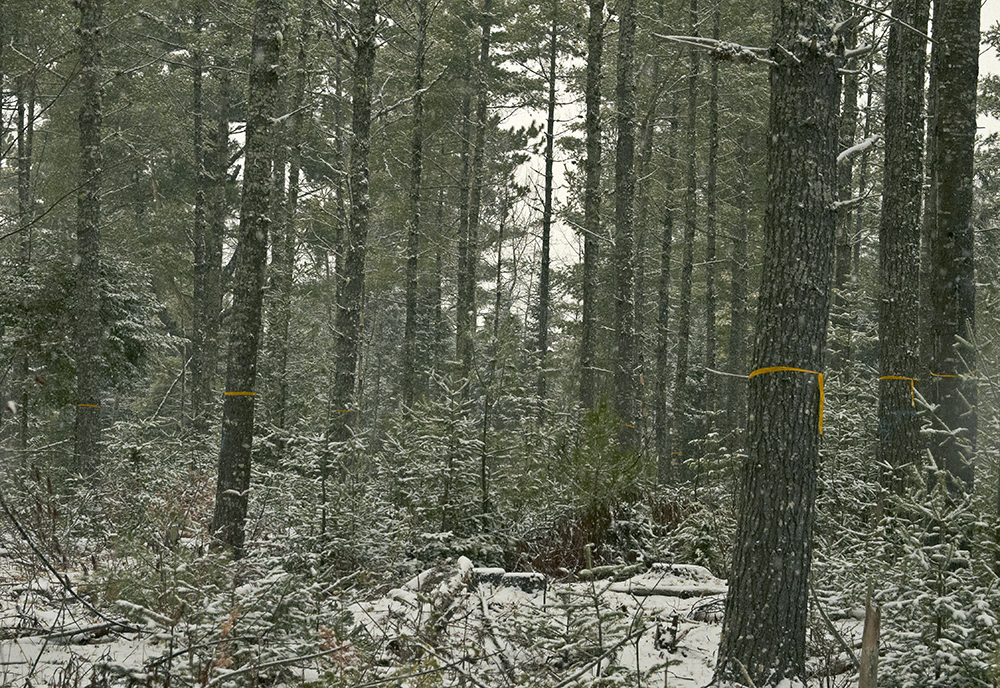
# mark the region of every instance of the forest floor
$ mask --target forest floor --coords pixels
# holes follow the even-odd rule
[[[145,686],[190,685],[442,686],[461,685],[488,688],[513,685],[562,686],[604,685],[705,687],[711,679],[720,635],[725,582],[698,566],[660,564],[626,577],[640,567],[619,569],[617,578],[597,578],[608,571],[581,572],[572,582],[547,580],[539,574],[509,574],[499,569],[476,568],[465,557],[425,571],[398,587],[380,590],[347,605],[341,628],[317,627],[313,645],[304,643],[286,660],[232,661],[232,614],[199,654],[184,644],[194,638],[174,621],[147,612],[146,623],[134,632],[123,631],[84,607],[50,576],[25,577],[8,570],[0,581],[0,686]],[[860,638],[860,623],[848,619],[836,622],[845,641],[853,646]],[[829,671],[815,686],[847,685],[848,675],[831,677]],[[118,603],[118,612],[131,605]]]

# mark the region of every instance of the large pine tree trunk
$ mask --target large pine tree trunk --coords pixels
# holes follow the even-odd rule
[[[586,409],[592,409],[596,402],[596,377],[595,362],[597,331],[596,319],[598,288],[597,281],[600,226],[601,133],[600,116],[601,92],[601,65],[603,49],[604,0],[589,0],[589,11],[587,41],[587,63],[585,97],[585,126],[586,146],[584,202],[584,237],[580,399],[581,405]]]
[[[635,111],[635,69],[634,62],[636,19],[636,0],[624,0],[619,6],[619,33],[616,96],[617,128],[615,179],[615,231],[614,235],[616,360],[614,368],[614,406],[620,424],[619,441],[624,449],[633,450],[638,448],[635,401],[636,395],[635,364],[633,232],[635,181],[634,155]]]
[[[75,453],[77,469],[87,477],[98,469],[100,459],[102,371],[100,306],[102,297],[100,236],[102,155],[101,54],[102,0],[79,0],[80,70],[81,104],[79,123],[81,158],[81,181],[78,199],[75,336],[77,376],[76,440]]]
[[[928,401],[938,406],[936,414],[941,432],[932,440],[931,449],[937,466],[950,474],[949,485],[952,489],[971,491],[974,477],[973,462],[977,430],[977,384],[968,374],[976,369],[975,352],[970,343],[975,324],[974,231],[972,221],[974,148],[975,144],[980,11],[979,0],[951,0],[936,6],[933,57],[937,83],[935,128],[931,183],[936,192],[936,208],[929,238],[930,276],[928,309],[933,339],[929,366],[931,379],[926,387]]]
[[[823,360],[831,298],[836,224],[837,158],[841,43],[832,36],[832,0],[786,1],[775,7],[772,56],[767,199],[764,226],[763,267],[749,397],[747,455],[743,465],[739,515],[715,680],[744,682],[742,666],[757,687],[774,686],[786,679],[805,680],[807,610],[821,414]]]
[[[427,44],[428,12],[427,0],[417,0],[416,6],[417,18],[413,72],[413,98],[410,181],[408,195],[408,213],[405,298],[406,302],[403,350],[403,369],[402,394],[404,407],[411,408],[418,397],[418,353],[417,348],[418,318],[418,273],[421,238],[421,193],[423,162],[423,109],[424,67]]]
[[[249,492],[255,401],[254,396],[264,288],[270,215],[273,127],[278,89],[278,67],[284,7],[281,0],[258,0],[255,11],[251,50],[243,191],[234,281],[219,466],[212,529],[217,538],[239,559],[245,552],[245,524]]]
[[[362,320],[365,292],[365,264],[370,211],[369,162],[372,94],[371,90],[376,48],[376,0],[360,0],[354,34],[356,38],[353,74],[351,142],[349,177],[350,212],[345,240],[341,287],[338,297],[336,353],[336,369],[332,399],[334,414],[330,438],[337,443],[348,440],[357,423],[358,411],[355,389],[361,349]]]
[[[919,461],[919,421],[913,397],[914,386],[919,376],[919,310],[921,207],[924,97],[923,92],[926,61],[926,39],[917,32],[927,31],[929,0],[894,0],[891,15],[907,26],[895,22],[890,26],[889,45],[886,63],[885,120],[885,159],[879,244],[879,296],[878,300],[880,373],[876,464],[896,470]],[[902,488],[901,475],[894,472],[883,475],[883,484],[896,490]]]

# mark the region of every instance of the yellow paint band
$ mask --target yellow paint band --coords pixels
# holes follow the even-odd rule
[[[758,375],[777,372],[801,372],[815,375],[817,376],[819,391],[819,417],[818,426],[819,434],[823,435],[823,421],[825,401],[824,382],[824,376],[821,372],[805,369],[783,366],[776,366],[774,367],[767,367],[758,369],[749,374],[746,378],[750,379]]]
[[[914,382],[921,380],[918,378],[914,378],[902,376],[890,375],[886,375],[878,378],[880,380],[907,380],[910,382],[911,394],[911,406],[915,406],[915,401]]]
[[[255,392],[231,392],[227,391],[224,396],[255,396]]]
[[[90,404],[85,404],[81,403],[77,405],[79,407],[92,408],[99,409],[102,408],[98,405]]]

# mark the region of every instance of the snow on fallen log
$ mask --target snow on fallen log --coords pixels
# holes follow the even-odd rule
[[[631,577],[627,580],[612,584],[610,590],[614,592],[643,596],[658,595],[682,598],[724,594],[728,591],[726,581],[716,577],[705,567],[687,564],[674,564],[654,563],[650,570]]]
[[[507,572],[501,568],[495,568],[477,567],[472,570],[469,585],[470,589],[475,589],[482,585],[491,586],[495,588],[514,588],[529,594],[545,591],[548,583],[547,577],[543,573],[525,572]]]
[[[610,578],[616,580],[623,580],[641,572],[645,570],[646,566],[642,562],[630,565],[621,565],[617,564],[613,565],[598,566],[580,570],[576,576],[582,580],[597,580]]]

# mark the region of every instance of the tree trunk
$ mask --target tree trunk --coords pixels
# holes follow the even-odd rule
[[[844,371],[848,362],[851,321],[847,296],[852,263],[854,211],[850,205],[842,208],[838,217],[834,287],[834,302],[832,314],[835,335],[831,342],[831,368],[838,371]],[[843,98],[839,127],[840,137],[840,150],[844,151],[854,146],[857,132],[859,77],[856,57],[847,62],[847,70],[844,75]],[[838,200],[843,203],[850,202],[854,193],[854,156],[850,155],[840,162],[838,170]],[[853,25],[845,35],[845,41],[848,48],[856,47],[856,29]],[[843,3],[848,16],[856,9]]]
[[[223,298],[226,288],[223,282],[223,250],[230,210],[228,199],[230,158],[229,132],[230,128],[231,86],[228,60],[220,60],[216,129],[213,154],[214,158],[212,211],[209,228],[210,232],[206,242],[206,261],[208,265],[206,285],[205,350],[205,369],[203,377],[204,389],[202,393],[205,404],[202,415],[206,424],[219,407],[215,394],[215,379],[218,368],[222,343],[221,339]]]
[[[822,374],[834,265],[836,170],[842,43],[832,35],[832,0],[785,2],[775,12],[772,55],[768,166],[768,191],[764,225],[763,267],[752,372],[749,381],[749,413],[747,455],[743,465],[739,515],[715,681],[744,681],[743,668],[757,687],[774,686],[786,679],[805,681],[806,629],[819,441],[822,430]]]
[[[412,131],[407,242],[406,283],[406,306],[404,332],[402,397],[405,408],[411,408],[418,397],[418,355],[417,347],[418,317],[418,274],[421,231],[421,192],[423,161],[423,118],[424,65],[427,45],[428,11],[427,0],[416,0],[417,21],[413,81],[413,124]]]
[[[81,104],[79,123],[81,158],[81,183],[78,199],[75,340],[77,375],[76,441],[75,450],[76,468],[85,476],[92,476],[99,467],[101,434],[101,398],[103,385],[102,334],[100,315],[102,294],[100,237],[102,148],[101,65],[101,36],[103,0],[78,0],[77,5],[80,11],[80,72]]]
[[[881,477],[883,485],[898,492],[902,489],[901,467],[918,463],[920,450],[919,421],[914,401],[914,386],[919,376],[919,309],[921,210],[924,95],[923,91],[926,61],[926,39],[918,33],[927,31],[929,0],[894,0],[891,15],[899,21],[891,23],[886,67],[885,114],[885,159],[879,244],[879,297],[878,301],[880,382],[879,386],[877,464],[891,469]]]
[[[474,312],[474,305],[468,301],[470,297],[466,285],[470,281],[469,272],[473,264],[471,257],[469,242],[469,207],[472,184],[472,159],[474,155],[472,140],[472,69],[471,56],[465,70],[464,86],[465,90],[462,98],[460,116],[462,124],[460,161],[461,167],[458,192],[459,196],[457,239],[455,338],[456,358],[458,366],[458,376],[460,380],[468,381],[472,375],[473,341],[475,323]]]
[[[476,289],[479,258],[478,251],[478,231],[485,156],[485,138],[488,110],[488,91],[487,84],[490,67],[490,56],[492,21],[492,0],[484,0],[480,16],[480,46],[478,60],[473,74],[476,109],[474,124],[475,138],[469,157],[468,188],[463,190],[467,197],[465,230],[460,237],[460,243],[464,241],[464,266],[460,266],[457,302],[457,356],[460,365],[461,377],[465,380],[471,380],[474,358],[474,339],[476,327]]]
[[[204,408],[208,400],[204,395],[206,388],[206,319],[211,317],[207,296],[207,284],[210,268],[206,257],[209,231],[207,216],[207,198],[210,181],[207,169],[206,148],[204,133],[204,100],[203,96],[204,56],[201,50],[196,48],[192,53],[192,100],[191,104],[192,126],[192,149],[195,172],[195,191],[192,234],[193,240],[193,290],[191,348],[191,406],[190,413],[193,430],[202,436],[206,429],[203,420]],[[204,24],[202,3],[198,2],[195,9],[194,26],[197,40],[201,40]]]
[[[545,163],[544,194],[542,224],[540,277],[539,284],[537,354],[539,367],[537,384],[538,410],[540,424],[545,418],[544,408],[547,395],[546,360],[548,345],[548,336],[550,301],[550,241],[553,211],[553,174],[555,126],[556,85],[558,14],[558,0],[553,0],[549,52]]]
[[[301,181],[302,154],[305,135],[304,130],[308,73],[308,41],[312,31],[311,6],[307,1],[302,8],[293,96],[291,111],[293,112],[291,137],[292,145],[289,158],[288,185],[284,231],[285,252],[287,260],[282,277],[281,312],[278,340],[281,344],[278,357],[279,384],[278,389],[280,413],[278,419],[279,427],[286,429],[288,425],[288,413],[289,391],[287,372],[290,340],[290,325],[292,310],[292,294],[294,286],[294,267],[297,261],[297,215]]]
[[[704,355],[705,367],[712,370],[716,368],[717,335],[716,330],[716,286],[717,184],[719,148],[719,71],[718,60],[712,58],[710,62],[709,79],[709,112],[708,155],[706,179],[706,207],[705,300],[706,309],[705,318],[705,350]],[[706,420],[704,432],[705,438],[710,434],[715,407],[715,374],[710,372],[704,378]],[[721,12],[720,2],[717,2],[713,11],[713,39],[718,41],[720,36]]]
[[[614,405],[620,427],[618,435],[621,446],[627,450],[638,450],[638,434],[635,429],[636,419],[635,399],[636,395],[635,364],[633,234],[635,179],[634,157],[635,103],[635,71],[634,62],[636,19],[636,0],[624,0],[619,7],[619,33],[616,92],[617,126],[615,181],[615,237],[614,254],[615,276],[615,322],[616,348]]]
[[[954,0],[936,6],[933,57],[937,81],[935,130],[931,185],[936,189],[936,211],[930,237],[931,276],[928,306],[933,336],[927,399],[937,406],[938,434],[932,442],[931,451],[938,468],[948,471],[950,490],[971,492],[974,478],[973,462],[977,430],[977,392],[975,380],[968,375],[976,369],[975,352],[970,343],[975,326],[974,231],[972,220],[974,147],[975,143],[980,11],[979,0]]]
[[[634,331],[635,350],[634,377],[637,381],[635,418],[639,436],[644,439],[648,433],[645,424],[646,413],[645,376],[645,318],[646,270],[647,256],[646,244],[649,231],[649,184],[659,103],[667,81],[661,77],[661,58],[657,55],[651,58],[652,62],[649,81],[650,93],[639,130],[638,160],[636,164],[637,175],[635,197],[635,240],[634,259],[635,271],[634,302],[635,322]],[[663,17],[663,3],[657,3],[659,18]]]
[[[286,222],[289,217],[286,186],[287,180],[290,140],[290,120],[283,115],[290,110],[286,84],[290,78],[289,52],[283,38],[278,67],[278,91],[276,95],[276,111],[282,118],[275,122],[271,142],[273,148],[271,152],[270,249],[271,260],[267,268],[266,307],[264,314],[266,325],[264,333],[267,354],[262,372],[265,380],[263,385],[267,398],[264,417],[269,424],[279,428],[283,426],[284,403],[280,389],[282,384],[280,372],[283,349],[287,360],[286,340],[282,338],[282,325],[285,297],[290,286],[291,256],[287,253]],[[286,19],[282,27],[283,36],[291,28]],[[289,274],[289,283],[285,282],[285,276]]]
[[[430,323],[431,369],[441,370],[444,366],[444,362],[449,359],[448,352],[448,342],[450,338],[450,329],[444,314],[444,292],[443,287],[444,271],[443,248],[440,236],[435,246],[434,265],[431,277],[430,292]],[[436,227],[444,228],[445,216],[445,183],[443,170],[439,177],[438,193],[436,201]]]
[[[734,228],[732,240],[730,299],[730,329],[727,353],[728,371],[732,376],[727,378],[727,413],[729,430],[736,436],[734,450],[740,452],[743,448],[742,444],[747,418],[747,382],[736,376],[747,375],[748,301],[748,246],[750,234],[750,214],[751,170],[750,166],[751,138],[749,123],[744,123],[740,136],[739,177],[737,204],[739,219]]]
[[[604,0],[589,0],[589,11],[587,41],[587,63],[585,97],[585,130],[587,154],[585,160],[583,290],[581,348],[580,402],[584,409],[592,409],[596,402],[596,380],[595,359],[597,334],[596,311],[596,300],[598,296],[598,257],[600,231],[601,128],[600,117],[601,91],[601,67],[603,48]]]
[[[687,380],[691,334],[691,301],[693,274],[693,257],[695,237],[697,226],[697,97],[700,66],[699,59],[699,48],[692,47],[689,51],[689,56],[686,167],[685,228],[683,240],[680,282],[678,325],[673,402],[673,432],[676,438],[672,445],[680,463],[687,457],[686,446],[687,414],[689,410],[689,402],[687,398]],[[692,36],[697,35],[698,13],[697,0],[690,0],[689,31]]]
[[[309,39],[311,20],[311,9],[307,4],[303,7],[300,23],[294,76],[290,79],[292,83],[291,101],[285,109],[293,114],[285,125],[287,132],[276,144],[274,184],[277,197],[272,214],[277,219],[272,247],[271,284],[269,309],[271,354],[270,374],[272,382],[269,386],[274,397],[270,405],[272,422],[278,429],[287,429],[289,389],[287,375],[289,352],[293,281],[297,242],[296,215],[299,192],[307,70],[307,43]],[[284,192],[284,168],[287,163],[287,188]],[[285,441],[279,438],[279,446]]]
[[[261,318],[270,218],[273,125],[278,91],[278,69],[282,22],[284,9],[281,0],[258,0],[255,10],[251,50],[243,191],[234,281],[219,466],[212,531],[237,559],[245,554],[245,524],[249,493],[255,400],[254,393],[256,378],[258,347],[261,335]]]
[[[672,454],[670,431],[670,417],[666,399],[669,374],[669,339],[671,260],[674,213],[674,189],[677,154],[676,140],[677,128],[677,103],[673,100],[667,146],[667,158],[664,164],[664,186],[666,198],[664,208],[660,258],[660,270],[658,290],[658,311],[656,353],[656,371],[653,403],[656,423],[655,434],[658,461],[657,482],[661,485],[669,484],[674,478],[675,470]]]
[[[920,355],[923,377],[930,378],[928,368],[933,355],[934,329],[934,321],[930,307],[932,278],[931,239],[937,216],[937,192],[934,172],[936,144],[936,125],[938,85],[935,55],[932,47],[928,68],[929,73],[926,100],[926,136],[924,158],[925,187],[924,206],[921,240],[921,282],[920,286],[921,320]],[[939,4],[934,3],[934,15],[931,23],[933,35],[937,33]],[[929,386],[931,379],[923,380]]]
[[[338,297],[336,353],[336,373],[332,395],[334,415],[331,437],[336,442],[343,442],[349,439],[359,419],[355,389],[361,349],[362,321],[365,293],[365,265],[370,209],[369,178],[369,162],[372,95],[371,87],[376,51],[376,0],[360,0],[355,29],[356,49],[353,73],[351,145],[349,176],[350,212],[345,240],[342,285]]]
[[[18,217],[21,234],[21,240],[19,261],[25,270],[31,261],[32,247],[32,223],[34,219],[32,184],[33,140],[35,117],[35,104],[36,86],[33,76],[28,76],[22,80],[17,97],[17,173]]]
[[[33,137],[35,117],[35,100],[36,86],[34,78],[29,76],[22,84],[18,92],[17,106],[18,110],[17,137],[18,172],[18,221],[21,234],[20,264],[19,268],[22,274],[27,272],[32,260],[32,227],[35,217],[32,186]],[[16,387],[20,390],[19,407],[17,411],[18,431],[18,447],[22,452],[27,450],[29,430],[31,377],[29,373],[30,363],[26,350],[17,353]]]

